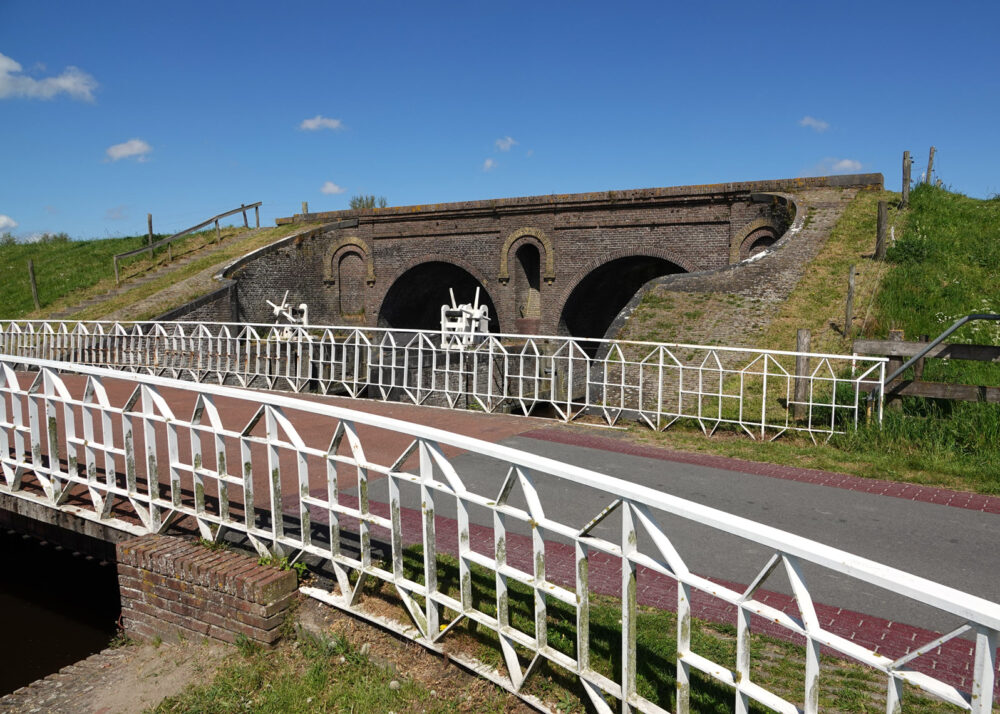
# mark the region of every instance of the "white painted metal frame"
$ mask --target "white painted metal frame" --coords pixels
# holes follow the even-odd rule
[[[394,587],[414,623],[402,632],[433,648],[464,618],[497,633],[508,673],[501,683],[517,692],[541,659],[578,676],[597,711],[612,712],[608,697],[621,701],[621,711],[661,712],[665,710],[641,696],[636,687],[636,584],[640,567],[677,581],[676,712],[688,712],[692,669],[732,689],[737,712],[745,712],[751,699],[777,712],[818,712],[822,646],[884,674],[890,714],[899,713],[904,682],[977,714],[991,712],[1000,628],[1000,605],[793,534],[583,468],[437,429],[296,398],[18,356],[0,356],[0,491],[134,533],[163,532],[179,517],[193,517],[204,537],[218,539],[228,530],[244,534],[260,552],[316,556],[332,564],[338,586],[334,591],[304,587],[306,594],[366,617],[361,604],[366,580],[377,578]],[[964,624],[895,661],[826,630],[818,618],[802,567],[808,564],[950,613]],[[691,521],[750,542],[773,553],[750,585],[740,592],[695,574],[704,564],[684,562],[661,523],[665,517]],[[588,634],[589,558],[594,552],[609,555],[621,562],[621,668],[617,677],[604,676],[591,666]],[[753,681],[749,641],[751,616],[759,616],[805,639],[807,656],[800,707]],[[738,609],[736,671],[691,651],[691,596],[699,590]],[[908,667],[913,659],[970,630],[976,636],[971,694]],[[552,516],[536,485],[539,479],[556,479],[599,494],[608,505],[586,523],[565,523]],[[441,590],[437,581],[436,504],[455,503],[460,583],[457,597]],[[405,577],[401,494],[405,489],[420,496],[424,566],[423,583]],[[507,475],[497,493],[473,491],[444,450],[449,447],[483,456],[505,466]],[[574,656],[550,646],[546,631],[547,605],[555,599],[576,610],[577,638]],[[547,579],[545,542],[556,538],[573,545],[576,561],[575,587],[571,590]],[[755,599],[758,589],[779,569],[788,576],[801,617],[795,617]],[[390,463],[376,463],[366,454],[360,428],[408,436],[409,445]],[[512,580],[534,592],[534,631],[521,631],[509,616],[507,595]],[[474,564],[494,573],[497,584],[497,615],[473,607],[470,570]],[[531,525],[532,566],[526,571],[507,559],[507,535],[516,523]],[[328,423],[334,435],[328,447],[307,446],[289,415],[295,411]],[[494,546],[490,555],[470,547],[470,510],[474,508],[493,514]],[[391,535],[392,569],[373,559],[372,529],[381,527]],[[389,518],[374,513],[368,493],[373,478],[388,480]],[[170,388],[196,395],[191,416],[174,413],[163,391]],[[253,406],[249,422],[232,424],[218,404],[225,399]],[[254,475],[264,470],[268,487],[267,507],[248,511],[242,505],[254,502]],[[310,509],[318,509],[329,517],[329,540],[312,538]],[[342,546],[345,521],[357,523],[360,555],[349,555]],[[110,402],[107,384],[124,380],[132,393],[121,407]],[[115,352],[115,360],[128,361],[128,341],[84,347]],[[358,490],[357,502],[342,497],[338,479],[347,475]],[[71,391],[62,373],[81,375],[86,384]],[[165,438],[169,464],[157,463],[160,438]],[[292,455],[293,473],[282,477],[282,454]],[[240,468],[228,464],[232,451],[240,454]],[[442,615],[447,610],[457,614],[442,628]],[[190,476],[193,486],[186,496],[181,484]],[[528,653],[528,667],[521,666],[517,652]],[[138,455],[135,434],[142,434],[143,451]],[[205,497],[206,490],[219,494],[218,504]],[[310,472],[309,459],[326,465]],[[319,479],[324,489],[309,489]]]
[[[528,414],[545,403],[567,422],[586,412],[600,415],[611,425],[624,416],[640,420],[653,429],[666,429],[681,419],[691,420],[710,436],[724,423],[757,439],[773,439],[788,431],[807,433],[815,442],[854,427],[869,409],[880,422],[886,358],[817,354],[804,355],[812,366],[805,374],[795,375],[796,352],[681,344],[594,340],[524,335],[490,335],[468,347],[456,336],[453,344],[442,344],[441,332],[348,327],[314,327],[209,323],[0,322],[0,353],[64,361],[223,384],[306,391],[492,411],[514,408]],[[583,346],[598,347],[594,357]]]

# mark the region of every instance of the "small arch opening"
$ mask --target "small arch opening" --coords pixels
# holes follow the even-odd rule
[[[516,252],[516,268],[514,278],[515,310],[516,317],[524,319],[539,319],[541,315],[540,290],[540,253],[537,247],[530,243],[525,243]]]
[[[339,260],[336,272],[339,303],[339,311],[341,315],[350,317],[363,315],[365,308],[365,262],[361,255],[353,251],[344,253]]]
[[[778,239],[774,231],[768,228],[761,228],[751,233],[742,243],[740,254],[740,259],[744,260],[759,254],[775,243]]]
[[[387,291],[378,315],[378,326],[401,329],[436,330],[440,328],[441,306],[450,302],[449,288],[453,289],[457,303],[473,303],[477,286],[481,305],[485,303],[489,308],[490,321],[489,328],[491,332],[500,332],[495,304],[484,286],[471,274],[459,266],[441,261],[432,261],[415,266],[403,273]]]

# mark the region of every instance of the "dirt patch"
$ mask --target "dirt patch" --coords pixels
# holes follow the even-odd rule
[[[215,643],[178,642],[156,646],[150,644],[129,646],[105,650],[0,699],[0,714],[15,714],[42,711],[57,714],[136,714],[156,705],[164,698],[180,693],[190,684],[208,683],[227,656],[228,647]]]

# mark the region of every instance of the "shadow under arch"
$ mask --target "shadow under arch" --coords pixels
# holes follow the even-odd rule
[[[666,259],[649,256],[629,256],[610,261],[591,271],[578,282],[565,301],[559,318],[559,333],[575,337],[603,338],[621,311],[644,284],[653,279],[669,274],[686,272],[682,267]]]
[[[458,304],[473,303],[476,289],[480,289],[480,304],[488,305],[490,318],[489,330],[494,333],[499,332],[499,322],[494,301],[484,285],[465,269],[454,264],[442,261],[428,261],[412,267],[399,276],[386,293],[378,314],[377,326],[390,328],[433,330],[440,330],[441,306],[450,303],[449,288],[453,290]]]

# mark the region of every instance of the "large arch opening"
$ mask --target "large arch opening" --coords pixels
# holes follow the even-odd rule
[[[469,272],[453,264],[439,261],[432,261],[415,266],[403,273],[389,289],[382,303],[378,318],[378,326],[402,329],[436,330],[440,328],[441,306],[450,302],[449,288],[453,290],[458,304],[473,303],[477,286],[480,290],[480,303],[489,306],[490,332],[499,332],[499,323],[494,302],[484,286]]]
[[[560,333],[578,337],[603,338],[617,316],[641,287],[648,281],[661,276],[685,271],[679,266],[665,259],[646,256],[634,256],[610,261],[592,271],[580,281],[570,294],[563,308],[559,324]]]

